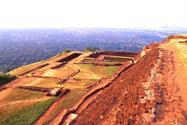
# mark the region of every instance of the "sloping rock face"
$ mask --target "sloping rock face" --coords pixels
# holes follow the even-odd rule
[[[161,95],[163,89],[161,85],[161,78],[162,74],[161,69],[166,68],[162,63],[163,54],[164,55],[168,54],[158,47],[158,44],[152,44],[146,50],[144,54],[139,56],[140,57],[136,63],[128,69],[122,73],[120,77],[113,82],[110,86],[103,90],[100,96],[92,102],[91,102],[89,106],[81,112],[78,116],[71,124],[80,125],[92,125],[96,124],[111,125],[135,125],[148,124],[156,121],[159,113],[162,109],[163,100]]]

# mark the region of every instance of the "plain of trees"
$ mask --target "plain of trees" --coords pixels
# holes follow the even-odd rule
[[[158,33],[151,32],[147,31],[126,30],[106,29],[93,29],[71,30],[52,30],[20,30],[0,31],[0,71],[6,72],[20,66],[39,61],[44,60],[55,55],[59,53],[65,52],[69,52],[74,50],[85,51],[113,50],[122,51],[128,51],[135,52],[139,51],[146,45],[154,41],[159,41],[162,39]]]

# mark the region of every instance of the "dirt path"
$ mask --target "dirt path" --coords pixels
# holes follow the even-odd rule
[[[167,113],[166,117],[174,117],[173,121],[171,121],[175,124],[179,124],[186,125],[187,123],[187,73],[186,75],[187,69],[185,69],[186,61],[186,59],[185,58],[181,58],[181,56],[187,56],[182,50],[182,49],[177,46],[180,44],[181,44],[180,46],[185,48],[187,45],[179,43],[180,40],[170,40],[169,42],[162,45],[161,47],[167,50],[172,52],[173,57],[173,61],[174,69],[173,73],[168,80],[169,80],[172,82],[173,79],[174,88],[171,89],[173,89],[173,93],[169,93],[171,94],[171,96],[168,101],[173,104],[171,108],[173,112]],[[168,88],[170,87],[169,85]]]

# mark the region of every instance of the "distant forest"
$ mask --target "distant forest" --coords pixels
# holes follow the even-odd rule
[[[63,29],[65,30],[59,29],[54,30],[50,29],[41,30],[43,29],[34,29],[30,30],[1,30],[0,33],[0,71],[6,72],[20,66],[28,64],[34,62],[46,59],[57,54],[61,52],[65,49],[76,50],[83,50],[88,47],[96,47],[102,50],[131,51],[136,52],[141,50],[143,46],[147,45],[154,41],[160,41],[169,34],[166,33],[153,31],[135,30],[110,29]]]

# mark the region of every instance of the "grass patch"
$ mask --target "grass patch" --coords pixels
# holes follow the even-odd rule
[[[184,66],[184,70],[186,75],[187,75],[187,50],[186,52],[187,46],[184,44],[177,44],[176,46],[178,50],[178,53],[177,53],[180,59]]]
[[[6,117],[1,117],[0,121],[0,124],[3,125],[29,125],[33,124],[38,117],[43,113],[45,112],[45,111],[56,98],[50,98],[52,99],[48,99],[48,100],[33,104],[27,107],[25,107],[19,110],[17,110],[11,114],[10,114]],[[1,113],[0,115],[1,116]]]
[[[120,66],[109,66],[105,67],[106,69],[106,71],[105,71],[107,75],[111,75],[115,73],[116,71],[117,73],[117,71],[119,67]]]
[[[74,78],[83,79],[85,78],[90,79],[100,79],[104,77],[108,77],[110,76],[118,70],[119,66],[96,66],[92,64],[77,64],[77,65],[79,68],[81,72],[77,74]]]
[[[62,106],[64,108],[69,108],[73,107],[75,103],[79,101],[80,97],[83,95],[84,91],[83,89],[73,89],[70,91],[71,92],[67,94],[65,98],[59,106],[60,108]]]

